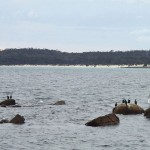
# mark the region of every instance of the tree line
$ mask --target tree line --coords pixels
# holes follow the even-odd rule
[[[131,65],[146,64],[150,64],[150,50],[139,50],[125,51],[121,51],[97,52],[92,52],[72,53],[63,52],[56,50],[41,49],[25,48],[17,49],[13,49],[9,49],[1,50],[0,53],[0,65],[27,65],[25,64],[34,65]]]

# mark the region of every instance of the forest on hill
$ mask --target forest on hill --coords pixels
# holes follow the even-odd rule
[[[74,53],[60,52],[62,51],[43,49],[23,48],[19,49],[9,49],[1,50],[0,53],[0,65],[27,65],[25,64],[34,65],[127,65],[150,64],[150,50],[144,50],[124,51],[120,51],[100,52],[92,52]]]

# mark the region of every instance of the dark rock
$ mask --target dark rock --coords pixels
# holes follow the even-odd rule
[[[150,108],[149,108],[145,110],[144,115],[145,116],[148,118],[150,118]]]
[[[62,101],[58,101],[52,105],[65,105],[66,104],[65,101],[61,100]]]
[[[109,115],[101,116],[99,117],[90,121],[85,124],[86,126],[90,126],[94,127],[101,126],[111,125],[115,125],[119,124],[119,118],[114,114],[107,114]]]
[[[6,119],[2,119],[0,122],[0,124],[7,123],[8,123],[10,122]]]
[[[5,100],[1,102],[0,101],[0,105],[4,105],[7,106],[11,105],[15,105],[16,103],[14,99],[8,99],[10,100]]]
[[[10,123],[17,124],[23,124],[25,121],[24,117],[19,115],[18,113],[11,121],[10,119]]]
[[[6,107],[6,105],[2,104],[1,107]]]
[[[127,104],[121,103],[123,104],[118,105],[117,107],[113,108],[113,113],[118,114],[128,115],[131,114],[140,114],[144,113],[144,110],[139,106],[138,105],[129,103]]]

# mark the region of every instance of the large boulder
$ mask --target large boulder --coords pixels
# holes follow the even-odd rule
[[[116,114],[121,114],[125,115],[134,114],[140,114],[144,113],[143,107],[142,109],[139,105],[135,104],[132,104],[128,103],[127,105],[124,103],[123,103],[119,105],[114,108],[113,109],[113,113]]]
[[[66,104],[65,101],[61,100],[62,101],[58,101],[52,105],[65,105]]]
[[[86,126],[90,126],[94,127],[101,126],[111,125],[115,125],[119,124],[119,118],[114,114],[107,114],[109,115],[101,116],[99,117],[90,121],[85,124]]]
[[[150,118],[150,108],[149,108],[145,110],[144,115],[145,116],[148,118]]]
[[[15,105],[16,103],[14,99],[7,99],[9,100],[5,100],[1,102],[0,103],[0,104],[2,107],[11,105]]]
[[[24,117],[19,115],[18,113],[11,121],[10,119],[10,123],[17,124],[23,124],[25,121]]]

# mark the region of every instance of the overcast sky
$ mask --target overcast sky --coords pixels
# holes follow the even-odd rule
[[[123,50],[146,49],[150,49],[150,0],[0,0],[0,49],[9,48],[21,48],[26,47],[56,49],[63,51],[70,52],[97,51]]]

